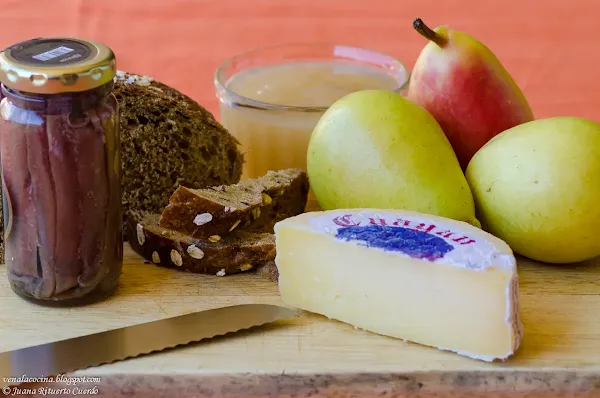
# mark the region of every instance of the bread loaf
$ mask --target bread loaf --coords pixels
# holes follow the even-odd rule
[[[255,179],[249,179],[233,185],[224,185],[202,189],[191,189],[181,185],[170,198],[169,204],[162,213],[159,223],[162,227],[178,231],[199,239],[205,239],[213,235],[222,236],[237,229],[248,231],[273,232],[273,226],[276,222],[302,213],[306,207],[309,185],[306,172],[298,168],[276,171],[270,171],[262,177]]]
[[[130,244],[133,250],[145,259],[160,266],[196,273],[209,274],[223,276],[258,269],[273,261],[275,257],[275,242],[274,235],[269,233],[251,233],[240,231],[234,232],[227,236],[213,242],[200,240],[183,234],[160,227],[158,223],[159,218],[158,214],[132,212],[128,220],[127,228]]]
[[[241,178],[243,160],[238,141],[221,126],[210,113],[190,98],[178,91],[148,77],[143,77],[119,71],[115,81],[114,92],[120,104],[120,115],[123,197],[124,215],[131,211],[144,211],[154,213],[160,213],[168,203],[169,196],[180,184],[192,188],[202,188],[215,185],[237,183]]]

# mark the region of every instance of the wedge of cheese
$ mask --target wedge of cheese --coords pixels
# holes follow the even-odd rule
[[[279,222],[275,226],[279,291],[283,300],[289,305],[347,323],[368,331],[450,351],[483,361],[504,360],[516,352],[522,337],[522,325],[519,317],[517,268],[515,258],[509,246],[499,239],[469,224],[444,218],[407,211],[362,209],[305,213]]]

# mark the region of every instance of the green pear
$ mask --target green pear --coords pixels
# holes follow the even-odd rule
[[[480,226],[475,218],[473,198],[456,156],[446,136],[433,116],[423,108],[396,93],[378,90],[365,90],[346,95],[333,104],[319,120],[310,138],[307,155],[307,170],[312,190],[320,206],[325,210],[344,208],[373,208],[404,209],[446,217]]]
[[[484,229],[508,243],[515,252],[535,260],[551,263],[570,263],[586,260],[600,255],[600,205],[600,124],[576,117],[556,117],[533,121],[512,128],[496,136],[478,151],[469,163],[466,174],[475,198],[477,215]]]

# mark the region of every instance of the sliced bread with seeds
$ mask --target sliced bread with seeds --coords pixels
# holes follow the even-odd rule
[[[183,186],[178,187],[170,198],[169,203],[163,211],[160,220],[160,226],[186,234],[199,239],[205,239],[213,235],[223,236],[237,229],[241,229],[247,232],[273,232],[273,225],[278,221],[303,213],[306,205],[309,186],[306,172],[299,169],[287,169],[278,171],[270,171],[262,177],[243,181],[234,185],[224,185],[202,189],[193,189]]]
[[[214,238],[207,240],[199,240],[187,235],[158,226],[160,215],[144,212],[132,213],[128,216],[127,233],[132,249],[146,260],[160,266],[189,272],[222,276],[258,269],[275,260],[276,253],[274,235],[270,233],[252,233],[241,231],[236,231],[223,238]]]

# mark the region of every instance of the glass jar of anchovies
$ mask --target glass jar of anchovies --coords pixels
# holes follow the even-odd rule
[[[0,78],[2,97],[0,104],[0,154],[2,174],[2,194],[5,260],[10,285],[17,295],[39,304],[62,306],[82,305],[103,299],[112,294],[120,278],[123,260],[120,147],[118,103],[112,92],[116,63],[113,51],[102,43],[71,38],[39,38],[13,45],[0,52]]]

